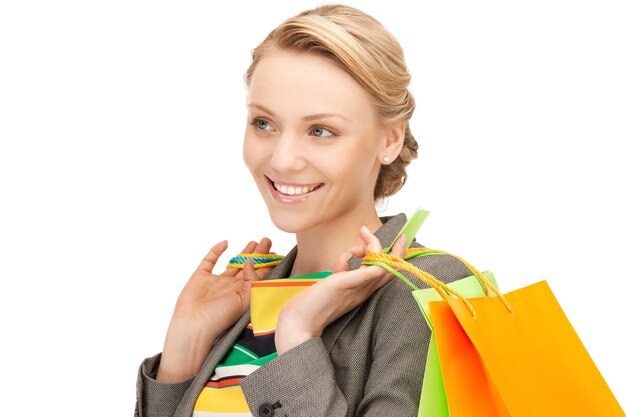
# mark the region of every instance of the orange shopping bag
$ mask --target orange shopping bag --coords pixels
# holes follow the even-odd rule
[[[407,270],[437,290],[444,300],[428,303],[451,417],[481,417],[500,416],[523,417],[609,417],[625,416],[623,411],[586,350],[546,282],[542,281],[503,295],[472,266],[463,261],[491,292],[492,296],[467,299],[426,273],[400,259],[389,255],[369,254],[362,263],[380,265],[400,276],[392,267]]]

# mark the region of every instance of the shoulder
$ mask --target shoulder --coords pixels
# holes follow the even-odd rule
[[[378,290],[362,307],[358,315],[364,318],[356,321],[364,329],[370,329],[373,343],[377,346],[394,346],[399,343],[408,346],[405,352],[413,352],[413,357],[418,352],[426,352],[430,335],[430,330],[412,293],[412,288],[399,278],[394,278]],[[462,262],[453,256],[445,254],[437,255],[432,254],[411,259],[407,261],[419,269],[427,272],[439,280],[448,283],[470,276],[471,272]],[[426,284],[409,272],[401,270],[402,274],[418,288],[429,288]],[[421,245],[414,243],[411,247],[420,247]],[[398,335],[404,336],[398,339]]]
[[[430,254],[409,259],[407,262],[419,269],[428,273],[440,281],[448,283],[470,276],[472,273],[466,265],[454,256],[447,254]],[[421,288],[428,287],[423,282],[407,271],[402,271],[403,274],[416,285]],[[423,246],[413,241],[411,248]]]

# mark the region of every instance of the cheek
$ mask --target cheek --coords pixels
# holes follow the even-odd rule
[[[364,193],[368,193],[375,183],[377,171],[376,158],[377,154],[375,148],[369,144],[365,147],[355,146],[345,152],[338,152],[328,157],[324,162],[326,167],[326,171],[336,184],[350,189],[354,192]]]
[[[253,172],[255,168],[258,168],[261,163],[262,155],[261,148],[256,140],[247,133],[244,138],[243,151],[243,158],[245,163],[250,171]]]
[[[364,172],[369,170],[376,159],[376,149],[370,142],[362,140],[354,141],[347,146],[325,155],[325,164],[332,169],[344,171],[351,171],[355,170],[363,174]]]
[[[253,161],[252,162],[251,156],[253,155],[250,149],[249,142],[246,138],[244,141],[243,150],[243,159],[246,165],[250,170],[252,169],[251,165]]]
[[[332,153],[325,157],[318,160],[316,165],[333,184],[338,187],[349,187],[352,189],[361,189],[366,185],[367,181],[369,164],[368,160],[359,155],[352,153],[343,154],[337,153]]]

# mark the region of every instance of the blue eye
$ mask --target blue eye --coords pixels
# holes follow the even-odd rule
[[[315,127],[311,129],[311,134],[316,137],[328,137],[333,136],[333,133],[329,130],[325,128],[321,127]]]
[[[262,131],[267,131],[271,130],[271,124],[265,120],[254,118],[250,124],[254,126],[258,129]]]

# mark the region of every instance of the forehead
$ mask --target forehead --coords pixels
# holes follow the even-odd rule
[[[374,109],[367,91],[363,88],[346,72],[330,60],[315,54],[289,51],[281,49],[274,49],[260,60],[250,80],[248,100],[270,108],[274,111],[287,115],[300,115],[329,112],[355,116],[358,115],[360,119],[373,116]]]

